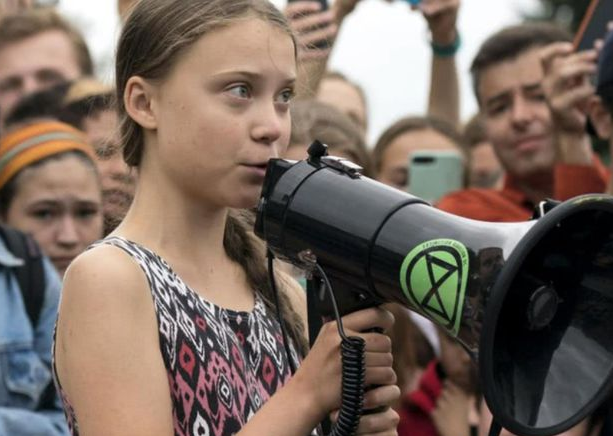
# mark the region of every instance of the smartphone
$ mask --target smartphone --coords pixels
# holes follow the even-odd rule
[[[421,2],[421,0],[404,0],[408,3],[413,6],[416,6],[420,4]]]
[[[314,48],[322,49],[326,49],[330,47],[330,42],[327,40],[321,40],[312,44]],[[324,11],[328,9],[329,8],[328,1],[329,0],[308,0],[311,1],[317,1],[320,5],[320,11]],[[288,5],[290,3],[301,1],[306,1],[304,0],[287,0]],[[316,28],[312,29],[315,30]]]
[[[607,32],[607,23],[613,19],[613,0],[591,0],[587,10],[575,35],[574,42],[574,46],[576,51],[588,50],[593,48],[595,39],[604,39]]]
[[[410,157],[408,164],[408,182],[407,191],[411,194],[427,201],[431,203],[435,203],[447,194],[464,188],[465,174],[465,160],[463,155],[459,151],[447,150],[422,150],[414,152]]]

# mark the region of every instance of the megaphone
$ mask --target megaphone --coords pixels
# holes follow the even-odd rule
[[[536,220],[518,223],[490,223],[461,218],[436,209],[420,199],[362,176],[359,167],[343,159],[327,156],[324,145],[313,143],[308,160],[296,162],[277,159],[269,161],[254,230],[276,256],[308,270],[315,263],[325,271],[334,287],[340,310],[345,313],[386,302],[397,302],[423,315],[452,334],[478,363],[481,386],[487,403],[497,423],[517,434],[530,436],[553,435],[567,430],[595,410],[611,392],[613,361],[613,199],[605,195],[580,196],[560,204]]]

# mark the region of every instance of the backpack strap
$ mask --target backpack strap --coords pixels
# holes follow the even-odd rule
[[[8,249],[14,256],[23,260],[25,265],[14,269],[16,278],[20,288],[27,313],[33,328],[37,326],[44,300],[45,282],[43,263],[43,257],[39,247],[31,237],[21,232],[0,225],[0,236],[4,241]]]

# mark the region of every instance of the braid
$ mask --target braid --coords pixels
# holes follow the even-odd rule
[[[249,285],[262,296],[265,304],[272,313],[276,313],[275,300],[272,289],[269,283],[268,274],[265,261],[265,252],[264,245],[257,239],[250,235],[243,221],[247,222],[250,219],[238,215],[236,211],[231,211],[227,220],[224,236],[224,248],[230,259],[238,263],[245,271]],[[304,324],[302,320],[293,308],[280,280],[276,280],[279,286],[279,303],[282,323],[290,338],[294,343],[299,354],[304,357],[308,351],[308,346],[304,333]]]

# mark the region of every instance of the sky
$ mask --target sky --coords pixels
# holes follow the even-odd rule
[[[385,128],[403,116],[423,114],[427,107],[431,55],[425,21],[419,12],[411,11],[405,0],[361,0],[356,9],[346,20],[342,27],[329,62],[330,69],[341,72],[362,86],[365,91],[368,102],[369,129],[368,136],[372,144]],[[477,110],[471,87],[468,72],[471,61],[479,46],[487,36],[504,26],[520,22],[522,12],[530,12],[538,8],[539,0],[462,0],[459,16],[458,28],[462,38],[462,43],[457,59],[460,76],[461,110],[462,121],[469,119]],[[60,8],[85,34],[96,61],[99,78],[107,82],[112,82],[113,55],[119,28],[115,0],[60,0]],[[285,4],[285,0],[272,0],[281,9]]]

